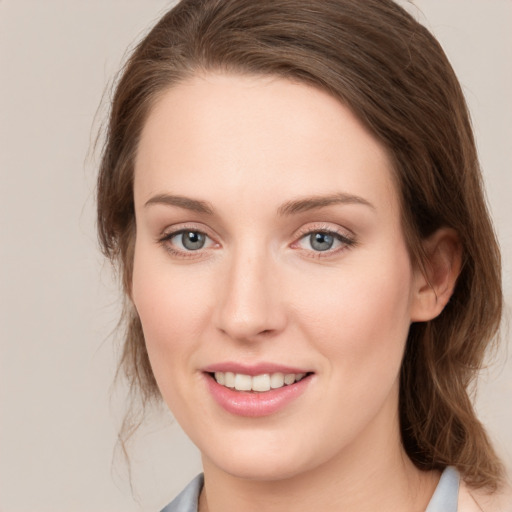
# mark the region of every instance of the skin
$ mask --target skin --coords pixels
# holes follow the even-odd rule
[[[201,511],[280,510],[407,511],[424,510],[440,475],[418,471],[401,448],[398,420],[398,375],[410,322],[427,320],[439,314],[451,293],[458,268],[455,236],[444,229],[425,242],[432,257],[431,286],[410,259],[402,231],[399,201],[387,151],[345,106],[327,94],[309,86],[269,77],[212,74],[196,77],[165,92],[155,104],[144,127],[136,159],[134,189],[137,228],[133,277],[132,299],[141,318],[150,361],[163,398],[187,434],[202,452],[206,484],[200,500]],[[229,414],[213,400],[205,384],[204,367],[223,361],[252,364],[264,361],[304,368],[314,372],[304,393],[277,413],[255,419]],[[187,251],[175,233],[184,228],[208,235],[203,249]],[[308,233],[329,230],[337,240],[330,251],[314,251]],[[284,211],[291,201],[329,197],[331,204],[292,211]]]

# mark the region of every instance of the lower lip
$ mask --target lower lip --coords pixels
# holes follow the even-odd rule
[[[310,383],[312,375],[308,375],[298,382],[265,392],[251,392],[237,391],[218,384],[209,374],[205,374],[207,385],[210,392],[216,402],[229,413],[239,416],[252,417],[259,417],[271,415],[283,409],[302,394]]]

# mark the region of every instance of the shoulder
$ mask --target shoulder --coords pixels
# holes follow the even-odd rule
[[[483,490],[470,488],[461,480],[459,492],[458,512],[512,512],[512,488],[507,484],[500,489],[495,493],[490,494]]]

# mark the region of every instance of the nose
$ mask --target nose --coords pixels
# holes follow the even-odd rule
[[[226,271],[221,278],[220,289],[215,314],[216,327],[232,339],[247,341],[253,341],[275,335],[283,330],[286,324],[286,316],[280,284],[279,274],[276,263],[271,262],[272,258],[262,251],[242,251],[230,260]]]

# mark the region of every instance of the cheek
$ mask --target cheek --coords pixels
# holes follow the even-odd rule
[[[406,339],[410,324],[410,301],[412,273],[408,256],[405,250],[397,253],[392,252],[386,260],[382,258],[376,266],[374,260],[366,262],[362,259],[355,265],[347,265],[341,269],[337,277],[326,276],[325,281],[305,282],[305,288],[297,295],[304,297],[297,309],[298,317],[302,317],[302,324],[308,331],[309,338],[327,358],[343,368],[345,374],[356,374],[364,369],[366,376],[373,372],[377,375],[396,374],[400,365]]]
[[[208,288],[204,286],[204,277],[196,270],[193,277],[182,267],[172,267],[167,260],[166,255],[136,245],[132,286],[132,297],[142,324],[148,354],[154,374],[163,396],[167,401],[168,396],[180,384],[175,382],[181,373],[189,370],[194,361],[190,356],[196,349],[200,339],[200,334],[205,327],[211,300]]]

